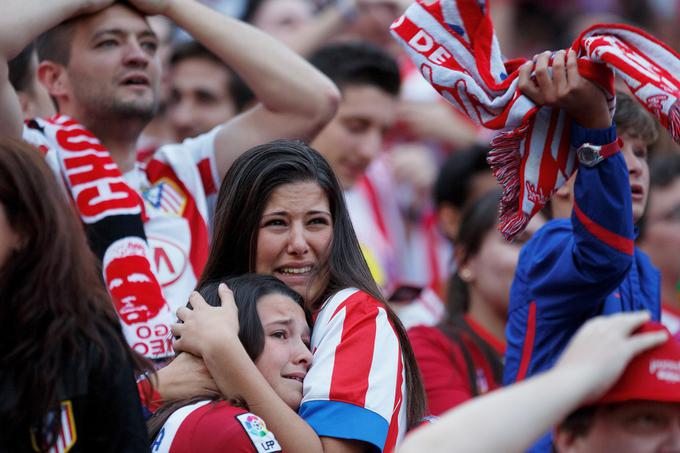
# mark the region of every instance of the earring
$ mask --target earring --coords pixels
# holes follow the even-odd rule
[[[460,269],[459,274],[460,278],[465,282],[469,282],[472,278],[472,272],[467,268],[464,268]]]

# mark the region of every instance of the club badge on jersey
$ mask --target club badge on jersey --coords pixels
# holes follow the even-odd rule
[[[75,444],[77,437],[72,405],[71,400],[61,402],[60,410],[51,411],[46,417],[45,432],[39,434],[32,430],[30,434],[31,438],[31,443],[33,450],[37,452],[58,453],[66,453],[70,451]],[[46,435],[57,422],[60,421],[60,428],[57,434],[56,440],[52,443],[52,437]],[[47,445],[52,445],[48,450]]]
[[[267,430],[265,422],[259,417],[251,413],[246,413],[236,416],[236,418],[244,429],[252,443],[258,453],[263,453],[278,452],[283,451],[272,433]]]

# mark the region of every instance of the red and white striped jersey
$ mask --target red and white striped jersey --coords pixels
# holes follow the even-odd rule
[[[382,451],[391,451],[406,432],[407,422],[407,398],[402,354],[397,334],[382,303],[356,288],[348,288],[333,295],[316,314],[311,343],[313,363],[304,381],[302,402],[299,413],[320,436],[363,441],[373,445]]]
[[[265,423],[262,419],[242,408],[235,407],[224,401],[216,401],[204,400],[178,409],[169,417],[157,435],[151,447],[151,453],[221,453],[225,452],[244,453],[265,453],[282,451],[272,432],[267,430]]]
[[[214,141],[220,126],[207,133],[180,143],[165,145],[159,148],[147,163],[136,162],[135,168],[123,175],[128,185],[138,193],[144,202],[143,222],[151,255],[153,268],[167,304],[154,319],[155,323],[147,323],[136,325],[136,332],[126,332],[126,339],[136,351],[148,357],[164,357],[172,354],[169,338],[169,325],[174,322],[176,309],[185,304],[199,277],[207,260],[210,224],[219,183],[219,178],[215,161]],[[58,181],[63,181],[54,145],[37,129],[24,127],[24,139],[43,150],[46,161],[57,175]]]

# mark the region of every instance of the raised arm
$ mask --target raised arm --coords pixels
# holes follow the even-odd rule
[[[147,14],[163,13],[218,56],[244,79],[260,102],[258,106],[228,121],[216,138],[216,158],[219,174],[223,176],[234,160],[242,153],[253,146],[279,138],[298,139],[309,142],[334,115],[339,101],[339,91],[333,83],[301,57],[269,35],[243,22],[218,13],[194,0],[131,0],[132,4]]]
[[[417,430],[405,440],[399,453],[417,453],[426,451],[433,453],[453,451],[478,452],[502,451],[508,453],[526,451],[531,444],[577,408],[598,398],[616,381],[632,358],[636,355],[667,340],[666,332],[650,332],[632,335],[633,331],[649,319],[649,313],[644,312],[618,314],[606,317],[593,318],[584,325],[573,339],[560,360],[553,369],[528,380],[474,399],[448,412],[433,424]],[[490,422],[501,429],[490,430]]]
[[[77,14],[94,12],[111,4],[113,0],[53,0],[48,2],[35,0],[3,0],[3,13],[0,17],[0,116],[3,120],[0,124],[0,135],[10,136],[20,138],[22,130],[23,117],[18,99],[14,90],[9,81],[8,62],[17,55],[40,34],[63,21]]]
[[[528,268],[521,267],[516,277],[530,283],[532,294],[526,295],[530,300],[550,300],[556,309],[574,310],[573,304],[581,304],[584,310],[589,310],[615,289],[625,277],[633,260],[633,218],[627,165],[620,152],[591,167],[580,164],[574,187],[575,197],[571,228],[565,223],[551,225],[539,233],[522,254],[531,257],[532,266]],[[613,126],[604,92],[592,83],[579,75],[575,53],[571,50],[566,58],[563,50],[554,55],[551,74],[548,70],[549,53],[537,56],[534,67],[530,61],[520,69],[520,89],[536,103],[564,109],[572,119],[571,145],[576,148],[583,144],[606,145],[616,141],[616,130]],[[533,68],[535,78],[530,77]]]

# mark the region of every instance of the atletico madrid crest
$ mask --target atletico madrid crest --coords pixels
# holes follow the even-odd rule
[[[71,401],[67,400],[62,402],[59,410],[52,411],[46,416],[45,432],[36,437],[36,432],[32,430],[31,435],[31,444],[35,452],[60,453],[66,453],[70,451],[76,442],[77,437],[72,405]],[[46,433],[52,431],[50,428],[60,421],[60,427],[56,434],[57,438],[53,441],[52,435],[47,436]],[[51,445],[49,449],[46,448]]]

